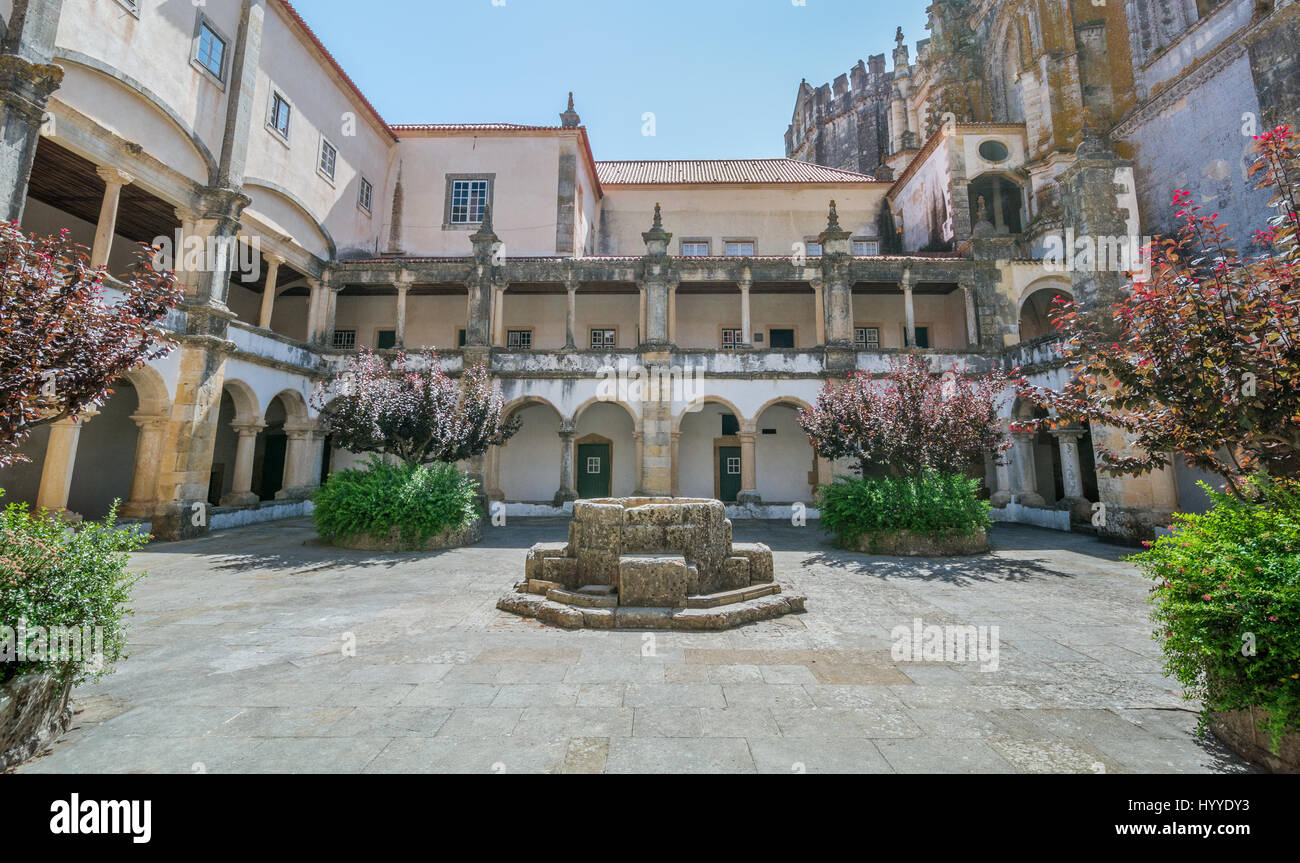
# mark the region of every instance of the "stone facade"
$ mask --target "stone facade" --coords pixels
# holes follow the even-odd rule
[[[524,427],[512,443],[467,466],[510,514],[559,514],[578,497],[712,496],[746,513],[786,518],[811,504],[815,487],[845,468],[814,456],[794,420],[828,378],[884,371],[892,353],[919,349],[944,369],[1020,365],[1036,384],[1059,385],[1064,370],[1036,309],[1057,292],[1099,301],[1120,286],[1116,271],[1057,273],[1042,258],[1058,233],[1149,234],[1171,185],[1197,181],[1242,223],[1259,204],[1240,176],[1243,149],[1224,117],[1242,111],[1262,123],[1294,118],[1295,3],[1079,2],[939,2],[930,7],[930,37],[910,49],[898,33],[888,69],[881,53],[822,89],[800,84],[784,159],[598,163],[572,97],[554,125],[385,123],[286,0],[215,0],[194,9],[194,29],[173,27],[161,0],[141,0],[132,13],[90,0],[30,0],[5,20],[0,72],[5,144],[0,149],[0,203],[30,231],[70,230],[114,276],[124,272],[134,242],[172,242],[186,301],[166,320],[178,350],[130,374],[108,405],[31,439],[28,463],[0,475],[9,498],[94,518],[120,497],[126,514],[165,539],[201,534],[237,509],[292,513],[327,474],[356,460],[330,445],[311,394],[356,346],[436,348],[449,375],[484,362]],[[1164,520],[1196,478],[1177,472],[1129,482],[1095,477],[1093,451],[1108,431],[1082,428],[1073,443],[1043,437],[1018,444],[1012,464],[988,464],[984,478],[995,503],[1059,508],[1085,520],[1097,502],[1109,506],[1127,539]],[[221,51],[200,62],[199,36]],[[96,465],[130,466],[117,481]],[[1007,401],[1005,422],[1029,409]]]

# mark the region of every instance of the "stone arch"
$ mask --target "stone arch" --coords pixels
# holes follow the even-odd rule
[[[223,383],[223,390],[230,396],[235,408],[235,422],[253,422],[260,421],[263,416],[256,394],[252,387],[240,379],[226,379]]]
[[[628,403],[613,399],[605,399],[598,396],[593,396],[579,405],[572,414],[570,422],[576,427],[585,412],[596,405],[601,404],[610,404],[619,406],[626,412],[632,421],[635,433],[639,434],[642,430],[642,418]]]
[[[982,230],[978,235],[995,234],[1000,235],[1021,233],[1025,223],[1025,183],[1007,171],[994,169],[982,172],[968,181],[967,192],[973,233]],[[980,206],[981,198],[984,204],[982,221]]]
[[[127,372],[124,376],[136,390],[138,403],[136,412],[141,415],[164,417],[170,414],[171,400],[166,383],[161,374],[151,366],[142,365]]]
[[[1073,298],[1073,290],[1067,280],[1053,276],[1036,280],[1025,288],[1019,300],[1017,317],[1019,334],[1021,341],[1031,341],[1051,334],[1054,330],[1050,316],[1051,310],[1056,298],[1062,295]]]
[[[742,431],[747,430],[752,433],[757,427],[758,421],[769,408],[779,405],[784,404],[797,410],[811,410],[812,406],[803,400],[795,396],[786,395],[774,398],[765,403],[753,414],[753,418],[746,424],[742,423]]]
[[[245,178],[243,185],[246,191],[252,189],[262,189],[271,193],[286,204],[300,216],[308,221],[314,230],[318,232],[321,242],[328,251],[329,260],[337,259],[337,246],[329,231],[304,201],[288,189],[271,181],[259,178]],[[259,207],[258,212],[267,212]],[[298,245],[305,247],[300,241]]]
[[[502,447],[491,447],[488,452],[488,491],[492,498],[514,502],[549,502],[557,497],[562,484],[561,466],[565,447],[571,447],[571,440],[563,437],[566,426],[564,415],[553,403],[542,397],[526,395],[516,398],[505,405],[503,416],[508,419],[521,417],[521,426],[515,436]],[[535,418],[522,416],[531,412],[542,415]]]
[[[582,459],[584,444],[605,444],[609,445],[608,462],[601,462],[602,473],[608,470],[610,491],[613,496],[631,496],[642,487],[640,425],[629,405],[615,401],[592,400],[576,411],[573,426],[573,473],[575,490],[581,497],[584,493],[584,484],[593,474]],[[587,497],[598,497],[607,495],[587,493]]]
[[[701,406],[711,403],[721,405],[729,410],[743,427],[747,420],[743,412],[738,409],[734,403],[723,397],[709,394],[698,399],[695,403]],[[699,412],[683,409],[674,419],[672,431],[676,433],[680,433],[684,421],[690,414]]]
[[[550,408],[562,423],[565,418],[563,413],[550,401],[542,397],[529,395],[525,395],[508,402],[503,409],[503,417],[508,419],[515,413],[533,406],[544,406]]]
[[[307,425],[311,423],[308,405],[305,397],[298,389],[286,388],[278,393],[268,401],[268,409],[278,399],[281,403],[286,415],[286,424]]]

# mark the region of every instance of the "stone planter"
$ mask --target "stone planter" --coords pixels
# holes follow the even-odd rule
[[[1210,725],[1211,729],[1218,738],[1243,758],[1273,773],[1295,774],[1300,773],[1300,733],[1291,733],[1283,737],[1277,755],[1270,750],[1270,737],[1257,726],[1258,714],[1251,709],[1218,714]]]
[[[986,531],[981,529],[969,534],[936,537],[907,531],[885,533],[861,534],[852,544],[840,544],[850,550],[874,555],[932,557],[961,556],[981,554],[990,551]]]
[[[71,675],[64,682],[47,672],[33,672],[15,678],[0,687],[0,772],[19,764],[36,754],[47,744],[66,730],[72,718],[69,696],[72,688]]]
[[[353,550],[383,552],[428,552],[460,547],[478,542],[482,539],[482,521],[476,518],[460,528],[448,528],[437,534],[431,536],[422,543],[410,543],[403,540],[400,530],[395,528],[386,536],[377,536],[370,534],[360,534],[349,537],[336,537],[330,542],[336,547]]]

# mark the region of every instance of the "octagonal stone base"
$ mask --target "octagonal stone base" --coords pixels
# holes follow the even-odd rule
[[[771,549],[762,544],[733,543],[724,505],[715,499],[627,498],[576,502],[567,543],[540,543],[527,552],[524,580],[498,602],[497,608],[566,628],[693,629],[721,629],[804,610],[804,598],[775,583]]]

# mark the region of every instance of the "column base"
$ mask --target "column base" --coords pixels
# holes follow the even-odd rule
[[[556,492],[553,499],[555,506],[563,506],[564,503],[578,500],[579,496],[575,490],[562,488]]]
[[[148,502],[129,502],[125,503],[119,508],[118,513],[119,517],[141,519],[148,519],[153,516],[156,506],[154,502],[150,501]]]
[[[275,494],[275,500],[307,500],[317,489],[314,487],[300,487],[283,489]]]
[[[992,494],[990,498],[990,505],[995,508],[1004,508],[1012,502],[1012,493],[1005,491],[997,491]]]
[[[1022,506],[1037,507],[1046,507],[1046,501],[1042,496],[1035,492],[1022,492],[1014,494],[1014,502]]]
[[[260,501],[260,497],[257,494],[250,492],[239,493],[233,492],[223,496],[220,500],[221,507],[244,507],[257,505]]]
[[[1090,521],[1092,516],[1092,502],[1085,498],[1080,496],[1074,497],[1065,497],[1057,504],[1071,513],[1071,519],[1078,521]]]
[[[762,503],[761,495],[755,490],[742,490],[737,497],[737,504],[743,506],[754,505],[758,505]]]
[[[205,536],[209,533],[211,506],[205,501],[185,502],[170,502],[158,507],[153,514],[152,525],[152,533],[156,540],[175,541]],[[201,517],[195,518],[201,512]]]

